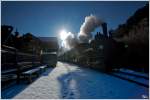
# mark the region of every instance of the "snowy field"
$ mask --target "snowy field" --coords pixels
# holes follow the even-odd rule
[[[114,99],[118,98],[119,99],[130,99],[135,98],[133,99],[142,98],[147,98],[149,97],[148,92],[149,89],[139,85],[120,79],[119,78],[95,71],[90,69],[84,68],[79,67],[75,65],[66,63],[58,62],[57,67],[49,69],[44,73],[39,78],[29,85],[25,87],[21,87],[22,85],[14,87],[12,89],[5,91],[3,91],[4,98],[9,97],[9,95],[14,93],[13,97],[11,98],[16,99],[64,99],[75,99],[73,98],[82,99],[110,99],[108,98]],[[16,92],[19,88],[24,88],[20,92]]]

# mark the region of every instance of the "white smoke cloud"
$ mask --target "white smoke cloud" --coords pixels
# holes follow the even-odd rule
[[[80,33],[79,31],[78,36],[81,42],[87,42],[91,39],[89,38],[92,38],[92,36],[91,32],[94,31],[95,28],[99,26],[104,22],[102,21],[95,16],[93,15],[89,15],[91,16],[86,16],[85,19],[84,23],[82,24],[80,28]]]
[[[71,32],[67,32],[67,36],[65,38],[62,42],[62,48],[63,46],[66,51],[71,49],[75,47],[77,43],[78,44],[79,42],[83,42],[85,43],[89,42],[89,41],[92,37],[92,36],[91,32],[95,30],[94,29],[101,25],[103,22],[104,21],[102,21],[95,16],[93,15],[89,15],[91,16],[86,16],[85,19],[84,23],[82,24],[80,28],[80,32],[78,34],[79,40],[77,40],[76,36],[72,33]]]
[[[77,42],[77,40],[74,34],[70,32],[66,33],[68,34],[66,38],[62,41],[62,46],[67,50],[69,50],[75,46]]]

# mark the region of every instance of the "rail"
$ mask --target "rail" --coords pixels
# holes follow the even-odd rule
[[[139,85],[142,86],[149,88],[149,77],[144,76],[139,74],[139,75],[133,73],[127,72],[118,71],[114,71],[110,74],[113,76],[117,77],[121,79],[126,80],[128,81]]]

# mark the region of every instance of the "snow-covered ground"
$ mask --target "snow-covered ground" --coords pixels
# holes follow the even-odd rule
[[[58,62],[57,67],[48,70],[35,81],[31,84],[25,88],[19,93],[18,93],[12,98],[15,99],[62,99],[60,98],[71,99],[76,98],[80,99],[84,98],[85,99],[92,99],[100,98],[98,99],[105,98],[103,99],[114,98],[112,99],[119,98],[123,98],[121,99],[127,98],[131,98],[129,99],[136,98],[145,98],[149,97],[148,92],[149,89],[142,86],[137,85],[137,84],[126,81],[100,72],[85,68],[82,68],[75,65],[66,63]],[[9,92],[5,92],[5,96],[6,94],[7,96],[16,92],[10,92],[13,90],[10,90],[8,95],[7,93]],[[14,90],[12,91],[15,91],[15,87]]]

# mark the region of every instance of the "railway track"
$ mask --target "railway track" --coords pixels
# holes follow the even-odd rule
[[[114,71],[110,74],[121,79],[126,80],[133,83],[137,84],[141,86],[143,86],[147,88],[149,88],[149,78],[147,74],[147,76],[142,74],[140,75],[139,73],[139,75],[135,73],[128,72],[118,71]]]

